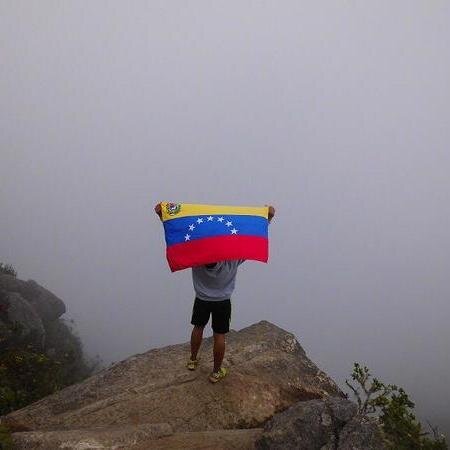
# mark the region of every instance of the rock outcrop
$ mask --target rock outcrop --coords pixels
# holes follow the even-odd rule
[[[31,390],[43,392],[51,392],[51,388],[36,385],[32,373],[39,368],[34,366],[37,355],[44,354],[59,367],[58,374],[54,375],[60,385],[69,385],[85,378],[92,373],[98,362],[84,356],[81,342],[70,323],[62,317],[66,310],[64,302],[52,293],[32,280],[24,281],[19,279],[14,276],[0,272],[0,367],[4,364],[16,368],[9,371],[5,376],[7,380],[0,380],[0,387],[4,383],[8,384],[7,388],[10,396],[17,394],[13,404],[21,398],[23,402],[21,391],[26,390],[28,395],[34,395],[27,391],[30,385],[34,386]],[[24,350],[27,355],[27,361],[32,361],[32,367],[22,373],[19,366],[9,363]],[[0,412],[10,407],[10,401],[0,397]],[[19,374],[20,383],[16,384],[12,380]],[[15,370],[19,372],[12,373]]]
[[[36,311],[34,307],[17,292],[13,292],[7,293],[4,291],[3,295],[0,299],[0,304],[4,313],[0,317],[0,341],[9,339],[12,327],[7,326],[10,324],[19,324],[21,328],[20,333],[25,337],[32,338],[40,347],[44,347],[45,343],[45,329],[41,318]]]
[[[151,350],[134,356],[96,374],[81,383],[74,385],[4,417],[2,421],[17,431],[13,436],[18,449],[54,448],[171,449],[251,449],[258,445],[262,448],[321,448],[317,447],[271,447],[277,427],[286,422],[277,414],[300,414],[290,427],[296,435],[308,434],[310,429],[323,436],[307,442],[335,445],[338,435],[355,416],[355,406],[348,401],[336,384],[309,359],[293,335],[265,321],[236,332],[232,330],[228,336],[225,365],[231,370],[228,377],[213,386],[206,380],[212,366],[212,339],[205,339],[202,349],[201,363],[195,372],[186,371],[185,365],[189,350],[189,343]],[[345,435],[356,440],[357,430],[354,425]]]
[[[256,449],[261,450],[317,449],[324,450],[354,450],[358,449],[371,450],[384,450],[383,438],[376,422],[371,420],[366,417],[357,415],[357,406],[348,400],[340,398],[327,398],[327,399],[299,402],[286,410],[276,415],[265,424],[264,431],[258,438],[256,442]]]
[[[45,346],[45,327],[56,320],[67,311],[64,302],[52,293],[37,283],[33,280],[23,281],[11,275],[0,273],[0,340],[8,338],[8,325],[14,323],[20,325],[23,338],[32,337],[34,341],[43,347]]]

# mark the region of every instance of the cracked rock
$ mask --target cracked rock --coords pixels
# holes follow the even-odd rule
[[[264,431],[256,442],[256,448],[260,450],[288,450],[293,449],[302,450],[384,450],[381,433],[376,422],[369,419],[356,416],[357,408],[355,404],[346,399],[338,398],[329,398],[299,402],[282,412],[276,415],[265,424]]]

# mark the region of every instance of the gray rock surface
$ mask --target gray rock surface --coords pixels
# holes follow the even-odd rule
[[[113,427],[64,431],[40,431],[15,433],[14,442],[16,450],[48,450],[71,449],[76,450],[93,449],[174,450],[230,450],[253,450],[255,441],[261,433],[263,429],[222,430],[195,432],[174,433],[169,424],[143,424],[139,425],[129,425]]]
[[[29,296],[28,300],[33,304],[44,321],[54,321],[66,312],[66,308],[64,302],[54,294],[38,284],[33,280],[29,280],[26,282],[27,288],[27,292],[29,292]]]
[[[360,416],[356,416],[344,426],[339,436],[339,445],[338,450],[355,450],[360,449],[377,450],[381,450],[385,449],[384,438],[376,419]]]
[[[380,450],[384,449],[382,435],[376,421],[357,416],[357,406],[348,400],[340,398],[329,398],[325,399],[299,402],[286,410],[276,415],[265,424],[264,431],[256,441],[256,449],[261,450],[289,450],[293,449],[304,450]]]
[[[356,413],[356,405],[345,399],[331,398],[326,401],[318,400],[299,402],[281,413],[274,416],[264,427],[264,432],[258,441],[256,447],[261,450],[278,450],[301,449],[308,450],[329,448],[333,449],[337,447],[339,433],[346,423],[350,421]]]
[[[16,293],[20,294],[22,298],[29,302],[33,307],[36,312],[43,321],[52,321],[57,319],[66,312],[66,308],[64,302],[52,293],[32,280],[24,281],[9,275],[0,273],[0,288],[9,293]]]
[[[255,450],[254,443],[261,433],[262,429],[257,428],[255,429],[219,430],[213,431],[197,432],[175,433],[171,436],[156,440],[144,442],[132,449],[135,450],[231,450]]]
[[[134,447],[137,442],[143,443],[165,437],[173,435],[173,431],[168,424],[141,424],[137,425],[104,427],[78,430],[58,431],[39,431],[15,433],[14,438],[15,449],[40,449],[45,450],[68,449],[126,449]]]
[[[42,321],[32,305],[28,302],[17,292],[12,292],[3,295],[0,302],[4,307],[5,314],[0,315],[0,338],[8,338],[8,323],[18,323],[21,328],[21,336],[32,336],[35,342],[39,343],[42,347],[44,345],[45,331]]]

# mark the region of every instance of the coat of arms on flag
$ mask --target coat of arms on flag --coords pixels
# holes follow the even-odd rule
[[[163,222],[167,247],[166,254],[169,265],[172,272],[187,268],[219,261],[241,259],[254,260],[264,262],[268,262],[268,207],[227,206],[161,202],[161,218]]]

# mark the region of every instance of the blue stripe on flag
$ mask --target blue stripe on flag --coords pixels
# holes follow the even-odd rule
[[[200,216],[191,216],[168,220],[164,222],[165,235],[167,246],[171,245],[208,237],[234,235],[244,235],[268,237],[268,219],[259,216],[241,215],[202,215]]]

